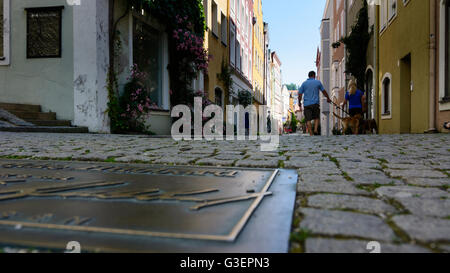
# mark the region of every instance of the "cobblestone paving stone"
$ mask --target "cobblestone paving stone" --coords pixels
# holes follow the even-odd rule
[[[291,252],[368,252],[367,243],[374,240],[380,243],[382,252],[450,252],[450,135],[391,135],[326,137],[281,136],[279,150],[272,152],[262,152],[258,141],[176,141],[166,138],[151,138],[144,136],[126,136],[120,135],[0,133],[0,158],[104,161],[109,162],[135,162],[152,164],[281,168],[296,169],[299,174],[297,198],[291,237]]]

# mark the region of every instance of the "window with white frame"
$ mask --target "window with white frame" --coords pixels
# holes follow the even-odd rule
[[[390,74],[386,74],[382,82],[382,115],[385,116],[391,116],[392,110],[391,112],[392,102],[391,104],[392,98],[392,85],[391,78]]]
[[[227,18],[222,12],[221,14],[221,40],[224,45],[227,45],[228,41],[227,42],[228,38],[227,36],[228,32],[227,27],[228,26],[227,22]]]
[[[212,3],[212,31],[218,38],[218,7],[214,0]]]
[[[379,18],[380,22],[380,31],[384,30],[386,28],[388,20],[387,11],[388,0],[384,0],[380,2],[380,14]]]
[[[232,66],[234,66],[236,62],[236,40],[235,27],[234,23],[230,22],[230,62]]]
[[[388,19],[391,20],[396,16],[397,12],[397,0],[388,0]]]
[[[9,32],[10,24],[9,16],[10,12],[10,0],[0,0],[0,65],[8,65],[9,63],[10,55],[9,57],[10,43],[9,45],[10,37],[10,30]]]
[[[241,48],[240,43],[238,40],[236,43],[236,66],[238,70],[241,70]]]

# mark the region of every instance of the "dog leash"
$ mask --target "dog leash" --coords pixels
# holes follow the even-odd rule
[[[345,113],[350,116],[350,113],[349,113],[345,110],[340,107],[335,103],[332,101],[330,102],[337,107],[337,108],[341,110]]]

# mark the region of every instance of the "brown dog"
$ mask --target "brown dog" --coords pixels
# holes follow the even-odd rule
[[[378,135],[378,127],[375,119],[371,119],[373,120],[364,120],[362,123],[362,132],[363,134],[367,134],[368,133],[373,134],[375,130],[376,135],[377,133]]]
[[[351,117],[343,118],[334,113],[332,114],[343,122],[343,134],[344,132],[344,135],[348,128],[352,128],[351,129],[354,135],[358,135],[359,133],[360,122],[362,118],[363,117],[359,114],[358,114],[353,117]]]

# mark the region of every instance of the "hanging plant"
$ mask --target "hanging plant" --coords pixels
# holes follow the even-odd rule
[[[231,92],[232,87],[233,83],[232,77],[231,76],[231,72],[232,74],[230,67],[225,60],[222,60],[221,71],[222,72],[217,74],[217,78],[223,83],[225,88],[227,92]]]
[[[252,95],[250,91],[246,90],[240,90],[238,94],[238,98],[239,104],[244,106],[245,107],[246,107],[252,104]]]

